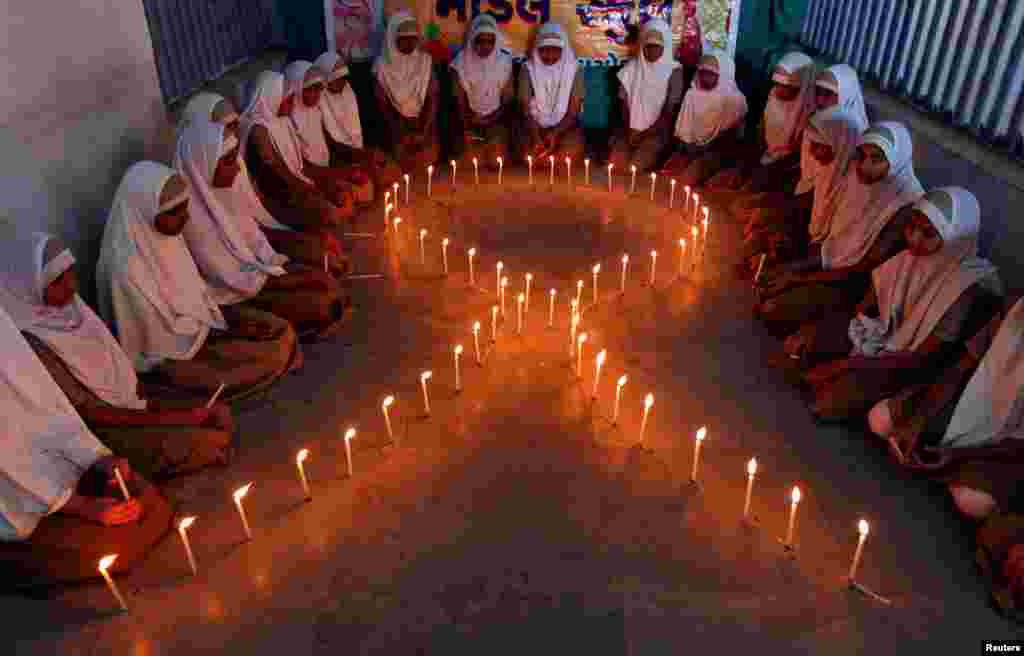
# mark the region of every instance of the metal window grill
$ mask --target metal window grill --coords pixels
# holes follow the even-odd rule
[[[142,0],[153,44],[159,81],[164,100],[168,105],[189,95],[206,82],[218,77],[230,68],[261,52],[271,45],[274,34],[273,4],[256,0]]]
[[[802,30],[802,41],[812,49],[855,67],[863,78],[874,80],[884,91],[909,99],[915,104],[942,117],[947,123],[969,130],[986,142],[1009,149],[1018,157],[1024,157],[1024,103],[1021,92],[1024,85],[1024,0],[811,0]]]

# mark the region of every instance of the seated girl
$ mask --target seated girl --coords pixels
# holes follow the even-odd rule
[[[91,433],[23,339],[12,319],[0,308],[0,340],[4,345],[5,357],[0,365],[0,406],[5,422],[4,440],[0,452],[0,575],[10,587],[23,587],[98,578],[98,561],[106,555],[118,554],[111,571],[124,571],[143,558],[169,530],[173,511],[158,490],[133,471],[129,462],[116,457]],[[123,499],[114,472],[116,466],[133,496],[130,500]]]
[[[297,99],[294,93],[285,95],[285,78],[279,73],[266,71],[257,78],[253,99],[241,120],[241,153],[263,202],[274,218],[296,230],[318,233],[338,227],[353,215],[354,199],[350,192],[321,187],[303,172],[303,160],[300,145],[289,120]]]
[[[185,240],[214,301],[223,307],[240,304],[266,311],[289,321],[301,337],[326,335],[338,329],[346,313],[347,304],[335,279],[323,269],[293,265],[285,269],[288,258],[275,251],[253,218],[245,214],[233,214],[216,193],[215,189],[230,189],[239,173],[238,140],[232,136],[225,137],[225,127],[208,121],[196,120],[185,127],[178,144],[177,166],[189,186],[191,202],[183,232]]]
[[[772,87],[762,119],[757,140],[745,149],[738,166],[721,172],[709,181],[706,186],[710,191],[743,191],[751,193],[777,192],[792,194],[800,177],[800,148],[805,127],[815,105],[815,89],[814,85],[816,70],[813,60],[801,52],[791,52],[784,56],[775,67],[772,76]]]
[[[252,308],[230,306],[221,311],[201,276],[181,234],[188,219],[189,185],[169,167],[145,160],[130,167],[118,189],[105,230],[96,272],[97,296],[101,316],[107,321],[137,371],[191,393],[211,394],[223,383],[226,387],[224,399],[234,399],[264,389],[301,362],[301,354],[294,330],[286,320]]]
[[[301,174],[314,181],[321,190],[331,198],[348,193],[354,194],[357,203],[365,205],[373,201],[373,186],[366,172],[352,166],[333,166],[324,125],[324,119],[320,104],[325,85],[325,75],[309,61],[295,61],[285,67],[285,96],[294,96],[296,100],[289,119],[297,140],[301,157]]]
[[[402,171],[420,171],[437,162],[440,151],[437,116],[440,104],[439,84],[433,72],[433,62],[429,54],[420,48],[420,28],[415,18],[408,11],[401,11],[392,16],[389,20],[382,53],[374,63],[375,96],[381,116],[388,128],[387,133],[391,140],[390,146],[393,157]]]
[[[790,325],[816,320],[828,313],[856,305],[868,288],[870,272],[906,248],[904,232],[912,214],[912,204],[925,193],[914,173],[912,158],[913,150],[910,133],[903,125],[896,123],[879,123],[865,132],[854,160],[855,168],[842,181],[842,188],[836,199],[826,238],[813,248],[809,258],[787,263],[772,273],[761,288],[761,301],[758,307],[759,314],[765,321]]]
[[[548,22],[544,24],[537,33],[534,48],[519,77],[518,96],[526,126],[523,142],[523,157],[532,157],[535,162],[553,156],[557,161],[568,157],[576,161],[583,157],[585,149],[585,137],[579,119],[584,97],[584,77],[578,66],[578,61],[560,24]]]
[[[213,187],[214,193],[231,214],[238,216],[250,216],[257,222],[273,248],[293,260],[313,267],[322,268],[326,259],[331,275],[340,276],[349,272],[350,262],[342,251],[340,242],[332,231],[298,231],[276,220],[265,207],[256,190],[243,157],[239,156],[237,160],[238,173],[230,187]],[[225,137],[240,135],[240,118],[230,101],[218,95],[204,92],[196,95],[186,106],[180,118],[180,133],[189,122],[197,120],[207,120],[224,125]]]
[[[747,100],[735,83],[735,62],[724,53],[702,56],[696,77],[684,97],[675,125],[674,153],[662,171],[664,175],[678,177],[681,184],[693,187],[701,185],[725,168],[733,164],[738,153],[737,147],[747,112]]]
[[[866,414],[875,403],[914,384],[930,380],[947,365],[970,336],[964,330],[978,303],[990,308],[991,298],[1003,294],[995,266],[977,256],[980,208],[973,194],[960,188],[942,188],[929,192],[914,204],[913,215],[904,232],[908,248],[873,271],[872,286],[850,321],[843,319],[850,314],[838,313],[816,324],[807,324],[785,341],[786,354],[812,367],[803,377],[814,394],[813,413],[821,419],[844,419]]]
[[[495,20],[490,14],[480,14],[471,22],[464,46],[451,65],[455,93],[462,123],[462,159],[469,160],[475,157],[488,168],[497,168],[498,157],[508,162],[509,152],[511,106],[515,94],[512,56],[503,50],[505,41]]]
[[[641,51],[639,56],[629,61],[618,74],[620,85],[620,100],[624,121],[624,133],[618,136],[612,147],[611,160],[615,167],[625,171],[632,165],[644,173],[654,170],[672,141],[673,120],[678,113],[683,94],[683,71],[679,63],[673,60],[671,29],[665,21],[656,18],[645,23],[639,37]]]
[[[221,403],[207,410],[204,398],[182,403],[140,396],[138,379],[130,361],[102,321],[79,296],[74,257],[61,241],[41,232],[14,236],[4,241],[6,253],[0,268],[0,306],[9,314],[47,370],[81,416],[107,446],[128,459],[144,477],[160,480],[213,464],[227,464],[231,448],[232,420],[230,409]]]

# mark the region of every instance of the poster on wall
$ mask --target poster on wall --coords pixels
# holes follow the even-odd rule
[[[672,26],[674,47],[681,59],[689,59],[686,55],[708,47],[729,51],[734,49],[735,35],[729,33],[741,0],[325,0],[328,43],[349,61],[361,61],[372,58],[378,51],[386,17],[402,9],[412,12],[426,29],[428,38],[441,42],[433,45],[450,54],[461,46],[469,21],[481,13],[490,13],[503,29],[507,49],[516,57],[525,57],[538,26],[550,20],[560,22],[565,28],[574,49],[585,65],[615,65],[632,56],[628,30],[638,19],[641,24],[654,17],[663,19]]]

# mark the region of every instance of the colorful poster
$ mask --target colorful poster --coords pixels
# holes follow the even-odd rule
[[[347,61],[366,61],[376,56],[379,46],[383,13],[383,0],[325,0],[326,33],[328,49],[334,49]]]

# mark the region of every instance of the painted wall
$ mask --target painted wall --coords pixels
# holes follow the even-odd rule
[[[33,0],[0,0],[4,18],[0,34],[0,76],[4,92],[0,112],[0,156],[3,166],[0,176],[0,219],[21,227],[50,231],[68,240],[79,257],[85,298],[93,299],[92,272],[110,201],[123,173],[133,162],[145,158],[167,161],[172,152],[174,135],[161,99],[149,33],[141,0],[88,0],[56,3]]]

